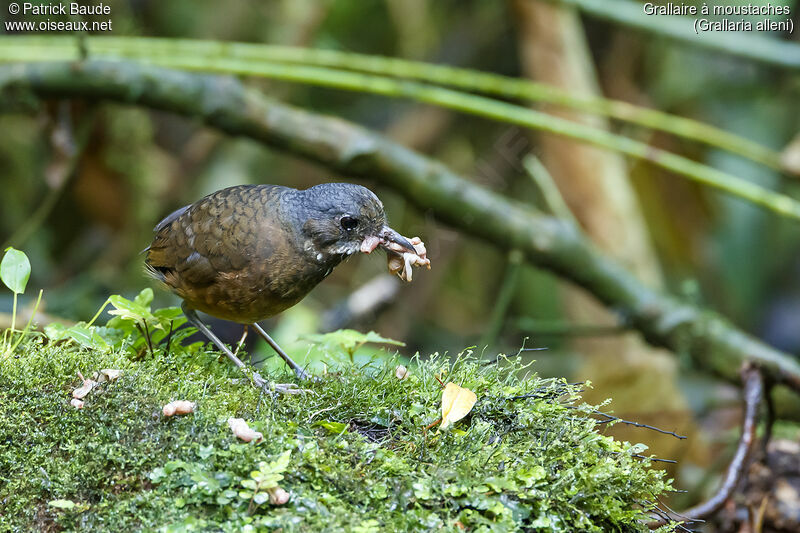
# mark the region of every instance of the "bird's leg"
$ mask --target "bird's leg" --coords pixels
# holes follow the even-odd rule
[[[249,329],[249,325],[245,324],[242,336],[237,344],[236,350],[234,351],[234,355],[238,356],[239,351],[243,345],[247,337]]]
[[[294,372],[299,379],[307,380],[311,377],[308,373],[288,356],[282,349],[270,336],[258,323],[253,323],[252,325],[259,335],[263,337],[266,341]]]
[[[225,346],[219,338],[211,332],[209,328],[202,322],[194,310],[188,307],[185,302],[182,305],[182,310],[188,321],[207,337],[214,344],[238,367],[249,376],[255,386],[261,388],[267,386],[268,382],[262,378],[258,372],[253,371],[251,376],[245,364]],[[296,394],[302,391],[293,384],[275,384],[275,390],[281,393]]]

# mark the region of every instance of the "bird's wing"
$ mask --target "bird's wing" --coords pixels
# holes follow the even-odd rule
[[[275,214],[269,207],[276,188],[248,186],[238,186],[214,193],[191,205],[175,211],[157,225],[155,238],[149,248],[146,263],[150,274],[172,286],[183,280],[195,286],[211,285],[220,275],[232,275],[241,270],[256,257],[263,261],[269,254],[270,235],[263,235],[264,221]]]

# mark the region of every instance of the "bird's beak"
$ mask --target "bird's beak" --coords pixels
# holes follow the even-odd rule
[[[362,243],[360,248],[361,252],[368,254],[372,252],[376,248],[380,246],[396,252],[405,252],[416,253],[416,250],[410,241],[388,226],[384,226],[377,236],[367,236]]]

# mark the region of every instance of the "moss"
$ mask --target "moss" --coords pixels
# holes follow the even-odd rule
[[[452,361],[440,356],[410,363],[410,378],[397,380],[393,361],[337,368],[305,386],[311,391],[299,396],[271,396],[241,382],[237,371],[208,352],[162,354],[133,361],[121,353],[105,353],[33,341],[19,355],[0,364],[0,530],[95,530],[238,531],[242,530],[329,531],[441,530],[446,531],[646,531],[644,508],[670,487],[660,473],[634,454],[642,449],[602,435],[572,385],[531,376],[521,381],[518,361],[484,365],[466,355]],[[436,376],[472,389],[480,398],[470,415],[447,432],[423,429],[439,417],[441,389]],[[292,495],[286,506],[259,505],[247,488],[253,470],[267,476],[280,474],[279,457],[288,450],[291,460],[279,484]],[[124,370],[120,380],[99,385],[88,397],[82,411],[69,406],[70,391],[78,385],[77,370],[87,374],[104,367]],[[244,444],[235,440],[225,422],[230,416],[243,417],[266,437],[261,443]],[[198,402],[194,415],[164,419],[159,408],[173,398]],[[290,380],[288,373],[271,377]]]

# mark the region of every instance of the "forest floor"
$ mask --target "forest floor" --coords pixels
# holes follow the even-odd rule
[[[602,428],[580,398],[580,386],[540,378],[513,358],[487,363],[466,353],[456,357],[435,356],[407,361],[408,375],[401,380],[395,371],[400,359],[331,368],[313,381],[298,384],[307,391],[298,395],[282,395],[256,389],[219,354],[201,349],[132,357],[124,351],[102,352],[36,338],[0,363],[0,531],[153,531],[387,531],[647,531],[645,510],[670,486],[642,455],[646,446],[618,442],[602,434]],[[436,422],[442,415],[442,383],[453,382],[476,393],[477,401],[467,416],[441,432]],[[73,391],[83,385],[78,373],[89,378],[104,369],[120,370],[118,378],[97,383],[83,400],[83,408],[72,406]],[[231,417],[243,419],[264,438],[247,443],[234,436],[227,422]],[[195,402],[194,413],[165,417],[161,408],[173,399]],[[267,376],[275,381],[293,381],[291,373]]]

